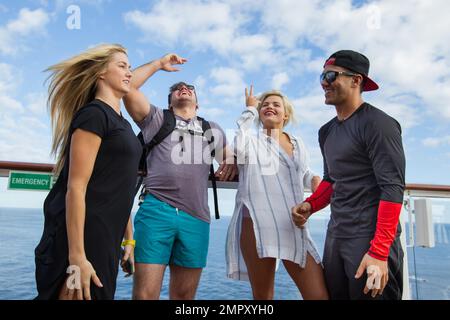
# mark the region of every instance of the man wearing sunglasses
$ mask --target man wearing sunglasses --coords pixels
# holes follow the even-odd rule
[[[173,65],[184,64],[187,60],[175,54],[168,54],[161,58],[141,66],[134,70],[130,91],[124,99],[125,107],[142,132],[143,139],[146,144],[155,140],[160,135],[161,129],[169,124],[166,120],[168,114],[173,120],[171,129],[166,131],[165,137],[153,147],[147,158],[147,175],[144,179],[144,198],[134,220],[136,245],[135,250],[136,269],[134,276],[133,299],[159,299],[164,273],[168,265],[170,270],[170,282],[169,295],[170,299],[194,299],[202,270],[205,266],[208,251],[210,219],[210,212],[208,206],[208,178],[210,171],[212,158],[210,133],[204,132],[205,124],[197,115],[198,105],[197,96],[194,86],[183,82],[179,82],[170,87],[168,99],[169,111],[160,109],[151,104],[139,89],[155,72],[162,70],[170,72],[179,71]],[[224,131],[214,122],[208,121],[214,140],[215,159],[221,164],[215,175],[220,181],[233,180],[237,170],[231,150],[227,146]]]
[[[323,179],[317,190],[303,202],[292,209],[293,219],[297,226],[303,226],[311,214],[320,210],[331,203],[331,214],[326,237],[323,260],[325,276],[331,299],[402,299],[402,290],[403,252],[401,247],[399,217],[403,200],[405,172],[405,160],[399,123],[382,111],[363,101],[361,92],[379,89],[378,85],[368,76],[369,68],[369,60],[362,54],[349,50],[342,50],[333,54],[326,61],[320,79],[321,85],[325,93],[325,104],[336,106],[337,116],[319,129],[319,141],[324,161],[324,174]]]

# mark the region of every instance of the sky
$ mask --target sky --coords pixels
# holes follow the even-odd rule
[[[317,139],[318,128],[336,115],[334,107],[324,105],[324,94],[318,79],[326,58],[339,49],[351,49],[364,53],[371,61],[370,75],[380,86],[380,90],[363,94],[364,100],[388,113],[401,124],[407,163],[406,182],[450,185],[450,44],[448,40],[450,2],[443,0],[376,1],[324,0],[295,0],[253,1],[245,0],[211,1],[188,0],[178,1],[116,1],[112,0],[70,1],[29,0],[25,1],[0,1],[0,160],[46,163],[55,163],[50,153],[51,135],[50,120],[46,105],[47,87],[45,69],[51,65],[75,55],[92,46],[102,43],[119,43],[127,48],[130,62],[134,68],[173,51],[189,60],[177,73],[157,72],[141,89],[156,106],[166,107],[169,85],[181,80],[195,84],[199,100],[199,115],[220,124],[232,140],[238,117],[245,107],[244,89],[253,83],[256,93],[279,88],[295,105],[297,123],[285,129],[302,138],[310,151],[310,167],[321,176],[322,160]],[[26,193],[6,190],[6,178],[0,178],[0,206],[11,206],[26,195],[29,206],[41,206],[45,194],[36,192]],[[231,192],[225,201],[232,205]]]

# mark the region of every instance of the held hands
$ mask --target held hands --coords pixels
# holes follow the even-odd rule
[[[312,210],[311,204],[307,202],[304,202],[292,208],[292,218],[295,225],[300,228],[304,228],[304,225],[311,214],[311,208]]]
[[[175,65],[183,64],[188,61],[187,60],[187,59],[181,57],[176,54],[172,53],[169,53],[159,59],[160,67],[160,69],[169,72],[174,72],[179,71],[179,69],[172,66]]]
[[[356,273],[355,278],[358,279],[362,276],[365,270],[366,270],[368,276],[364,290],[364,294],[368,294],[371,289],[372,291],[371,295],[374,299],[377,294],[381,295],[388,281],[388,270],[387,261],[378,260],[372,257],[367,254],[365,254]]]
[[[246,104],[247,107],[256,107],[258,106],[260,101],[254,96],[253,95],[253,85],[251,85],[250,88],[250,93],[249,93],[247,88],[245,88],[245,92]]]

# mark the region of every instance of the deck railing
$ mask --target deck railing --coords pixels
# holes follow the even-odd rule
[[[412,248],[414,254],[414,249],[415,243],[414,239],[413,218],[411,207],[414,198],[445,198],[450,199],[450,185],[416,184],[406,184],[405,189],[405,203],[406,215],[401,219],[403,230],[405,230],[405,220],[408,220],[408,233],[409,235],[407,239],[406,232],[402,233],[402,237],[401,241],[405,252],[404,275],[404,283],[410,283],[408,264],[407,248]],[[0,161],[0,177],[9,177],[10,171],[23,171],[49,173],[53,171],[54,165],[47,163],[12,162],[12,161]],[[236,189],[238,181],[237,180],[230,182],[218,182],[217,184],[219,188],[230,189]],[[410,286],[404,286],[404,292],[403,299],[411,299]],[[305,190],[306,192],[310,192],[310,190]]]
[[[450,198],[450,185],[443,185],[421,184],[406,184],[405,191],[406,194],[413,197],[447,198]],[[8,161],[0,161],[0,177],[9,177],[9,171],[22,171],[43,172],[52,173],[55,164],[43,163],[17,162]],[[218,184],[218,187],[227,188],[235,188],[237,180],[230,182],[223,182]]]

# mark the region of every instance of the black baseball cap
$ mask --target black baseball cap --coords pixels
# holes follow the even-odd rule
[[[354,72],[360,74],[364,77],[364,84],[363,91],[370,91],[377,90],[379,87],[373,80],[368,77],[370,65],[368,58],[362,54],[355,51],[349,50],[341,50],[332,54],[325,62],[324,67],[328,65],[334,65],[342,67]]]

